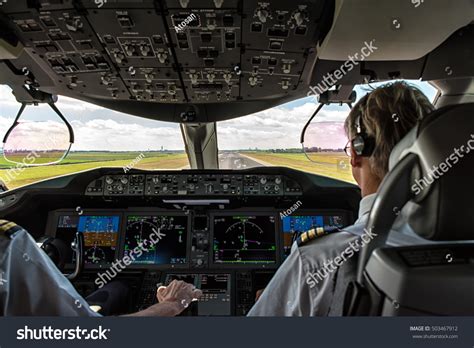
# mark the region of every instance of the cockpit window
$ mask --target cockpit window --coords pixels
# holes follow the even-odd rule
[[[67,118],[74,129],[75,140],[67,157],[60,162],[52,165],[30,167],[20,164],[13,164],[0,157],[0,178],[6,185],[10,189],[53,177],[100,167],[121,167],[126,172],[133,168],[140,169],[182,169],[189,168],[189,162],[185,153],[183,140],[178,124],[158,121],[127,115],[67,97],[60,97],[56,104]],[[281,166],[317,174],[353,183],[349,159],[343,151],[347,141],[342,125],[349,111],[348,106],[330,105],[322,109],[315,120],[317,125],[312,132],[308,132],[314,145],[318,149],[316,161],[310,161],[303,152],[300,142],[300,133],[306,122],[317,106],[315,97],[308,97],[250,115],[217,123],[217,130],[219,149],[219,169],[244,169],[263,166]],[[0,134],[4,135],[11,126],[20,106],[13,96],[9,87],[0,85]],[[22,122],[31,122],[35,125],[29,130],[41,127],[56,128],[58,122],[57,115],[52,115],[48,105],[27,106],[22,118]],[[437,91],[429,84],[416,81],[408,81],[419,87],[432,101]],[[358,98],[379,84],[356,86]],[[40,161],[34,156],[26,156],[28,164]]]
[[[307,97],[270,109],[262,111],[258,113],[218,123],[218,130],[220,150],[219,162],[220,168],[233,169],[240,169],[263,166],[278,166],[287,167],[354,183],[351,171],[349,157],[343,152],[348,140],[345,134],[343,125],[350,108],[346,105],[327,105],[319,112],[314,121],[312,130],[308,132],[306,137],[310,137],[309,142],[319,150],[311,162],[303,152],[300,142],[300,134],[304,126],[318,105],[315,97]],[[436,95],[436,89],[427,83],[418,81],[406,81],[421,89],[432,102]],[[374,88],[384,83],[356,86],[357,100]]]
[[[67,157],[59,163],[51,165],[30,167],[22,164],[14,164],[5,160],[4,156],[0,156],[0,178],[6,185],[10,189],[53,177],[100,167],[122,167],[125,173],[132,168],[143,169],[177,169],[188,168],[189,163],[184,150],[184,145],[178,124],[162,122],[135,117],[110,110],[84,102],[60,96],[57,105],[73,127],[75,135],[75,140]],[[57,128],[59,124],[57,115],[51,115],[51,110],[47,104],[37,106],[27,106],[20,120],[31,127],[23,127],[32,131],[40,127]],[[0,133],[2,137],[12,125],[15,117],[21,105],[16,101],[9,87],[0,85]],[[29,154],[19,151],[26,165],[40,165],[40,159],[33,153]]]

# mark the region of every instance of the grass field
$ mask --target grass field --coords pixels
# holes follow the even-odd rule
[[[19,170],[12,170],[13,165],[0,157],[0,179],[4,181],[10,189],[18,187],[49,178],[100,167],[125,167],[141,154],[138,152],[72,152],[61,163],[48,166],[24,167]],[[242,152],[242,154],[271,165],[287,167],[334,178],[349,182],[354,183],[351,173],[349,161],[346,155],[339,153],[321,153],[316,156],[317,163],[310,162],[303,153],[271,153],[255,151]],[[144,157],[133,167],[139,169],[179,169],[188,165],[187,156],[183,153],[143,152]]]
[[[310,162],[304,153],[275,153],[257,152],[241,152],[242,154],[273,165],[287,167],[325,176],[353,183],[355,182],[352,176],[349,158],[343,153],[320,153],[314,157],[317,161],[317,163]]]
[[[141,154],[138,152],[72,152],[61,163],[47,166],[29,167],[25,167],[15,170],[9,168],[16,167],[2,158],[0,160],[0,179],[4,181],[10,189],[49,178],[94,168],[101,167],[124,167],[130,164],[136,158]],[[185,153],[173,153],[169,154],[160,152],[143,152],[144,157],[133,167],[139,169],[178,169],[188,165],[188,161]]]

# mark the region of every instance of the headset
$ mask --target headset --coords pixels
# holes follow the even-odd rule
[[[357,132],[355,136],[351,141],[351,146],[355,153],[360,156],[367,157],[371,156],[374,150],[375,146],[375,139],[367,134],[363,126],[362,121],[361,115],[358,115],[355,121],[356,131]]]

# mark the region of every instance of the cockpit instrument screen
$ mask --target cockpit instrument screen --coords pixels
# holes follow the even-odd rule
[[[112,263],[115,258],[115,254],[118,242],[118,236],[120,221],[120,216],[80,216],[77,225],[77,231],[84,234],[84,260],[85,264],[105,264]]]
[[[341,214],[329,215],[315,215],[293,216],[285,216],[282,220],[282,224],[284,243],[284,253],[286,256],[290,254],[292,244],[300,234],[316,227],[332,228],[334,227],[341,228],[346,226],[345,215]]]
[[[213,253],[214,263],[219,264],[271,264],[276,263],[276,245],[275,216],[271,215],[228,215],[224,216],[214,216]]]
[[[125,241],[125,256],[130,257],[132,264],[162,265],[179,264],[183,264],[187,263],[187,245],[188,217],[184,215],[176,216],[167,215],[155,216],[129,215],[127,219]]]

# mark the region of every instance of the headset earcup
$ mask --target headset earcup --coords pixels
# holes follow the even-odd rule
[[[360,156],[363,155],[365,146],[365,141],[364,137],[360,135],[356,135],[352,141],[351,144],[352,148],[356,154]]]

